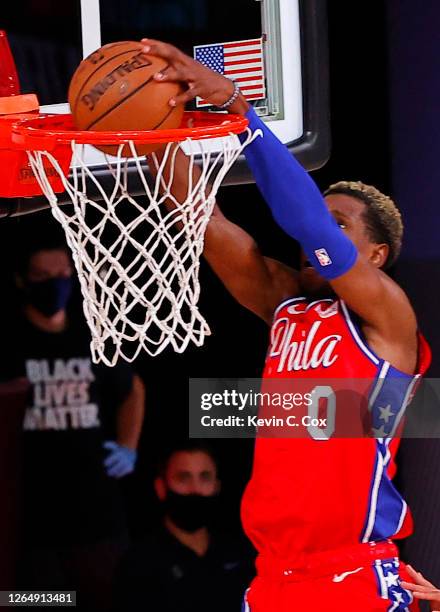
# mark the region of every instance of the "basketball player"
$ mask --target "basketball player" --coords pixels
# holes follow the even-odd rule
[[[369,400],[371,413],[384,437],[396,426],[412,393],[416,379],[427,369],[431,353],[418,331],[416,318],[407,296],[383,270],[394,263],[401,247],[402,221],[393,201],[374,188],[358,182],[341,182],[331,186],[322,197],[312,179],[257,116],[233,82],[203,66],[166,43],[144,39],[144,51],[166,59],[168,68],[154,76],[159,81],[178,81],[187,85],[186,90],[168,103],[173,106],[199,96],[217,106],[248,117],[250,130],[261,132],[244,152],[259,188],[279,226],[302,245],[303,253],[299,272],[263,256],[251,237],[216,211],[207,229],[205,255],[210,265],[236,300],[273,326],[264,372],[264,378],[371,379]],[[242,502],[243,527],[258,550],[257,577],[249,588],[244,609],[254,612],[277,612],[333,610],[341,611],[418,610],[410,592],[402,587],[400,579],[410,580],[391,540],[411,534],[411,520],[406,504],[392,483],[397,439],[392,437],[316,440],[309,438],[297,439],[257,438],[253,472]],[[184,155],[172,188],[175,196],[179,197],[186,172]],[[297,347],[302,343],[302,356]]]

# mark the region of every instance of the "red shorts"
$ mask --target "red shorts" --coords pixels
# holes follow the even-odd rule
[[[274,558],[260,555],[257,560],[257,576],[247,591],[243,611],[248,612],[329,612],[372,612],[387,611],[391,612],[416,611],[420,609],[411,594],[400,586],[400,579],[411,581],[403,563],[399,561],[397,548],[390,542],[359,544],[346,548],[305,556],[300,562],[282,563]]]

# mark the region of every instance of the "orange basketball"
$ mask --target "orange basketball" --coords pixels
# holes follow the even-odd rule
[[[144,53],[140,42],[123,41],[106,45],[94,52],[82,61],[72,77],[69,88],[68,99],[76,127],[80,130],[115,131],[128,130],[169,129],[179,127],[184,109],[183,104],[173,108],[167,102],[181,91],[181,87],[175,83],[161,83],[153,79],[154,74],[167,66],[166,61]],[[143,155],[157,149],[160,145],[137,145],[138,154]],[[101,146],[96,147],[109,154],[116,154],[118,146]],[[124,155],[131,156],[130,150],[127,145],[124,149]]]

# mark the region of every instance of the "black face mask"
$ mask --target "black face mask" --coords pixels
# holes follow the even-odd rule
[[[168,489],[166,498],[164,502],[164,507],[166,515],[174,522],[176,526],[186,531],[191,533],[201,528],[209,525],[214,517],[218,499],[217,495],[206,496],[195,494],[183,495]]]
[[[56,277],[45,281],[35,282],[27,282],[25,289],[25,297],[26,301],[45,316],[51,316],[65,308],[69,300],[72,290],[72,278],[68,277]]]

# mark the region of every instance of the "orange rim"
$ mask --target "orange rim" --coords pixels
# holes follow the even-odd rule
[[[115,145],[131,142],[141,144],[158,144],[183,141],[187,139],[199,140],[216,138],[244,132],[248,124],[248,120],[244,116],[231,114],[215,113],[210,113],[202,111],[185,111],[180,128],[161,130],[113,131],[81,131],[75,129],[72,114],[49,114],[19,121],[12,127],[12,141],[16,146],[28,150],[49,150],[60,144],[69,144],[73,141],[78,144]]]

